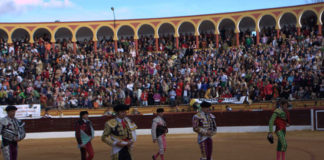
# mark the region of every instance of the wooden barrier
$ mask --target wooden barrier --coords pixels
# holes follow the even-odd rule
[[[264,110],[272,110],[275,105],[275,101],[272,102],[254,103],[250,105],[246,104],[217,104],[212,106],[213,111],[226,111],[226,107],[227,105],[231,107],[234,111],[246,111],[259,109]],[[183,105],[176,107],[162,106],[158,106],[138,107],[133,107],[129,110],[131,114],[135,108],[142,114],[155,113],[155,112],[158,107],[162,107],[164,108],[166,112],[184,112],[191,111],[194,109],[193,108],[187,105]],[[59,111],[55,109],[49,110],[49,114],[53,116],[58,116],[62,115],[67,116],[75,116],[79,115],[79,112],[83,110],[88,110],[91,116],[92,115],[103,115],[104,113],[107,109],[103,108],[99,109],[72,109]],[[302,108],[319,107],[324,106],[324,100],[319,100],[317,101],[297,101],[289,102],[292,104],[293,108]],[[41,114],[44,115],[44,109]]]
[[[264,126],[268,124],[272,111],[235,111],[231,112],[212,112],[216,117],[216,122],[218,126]],[[27,132],[48,132],[69,131],[73,131],[77,118],[52,118],[48,119],[35,119],[23,120],[27,123],[25,127]],[[193,112],[185,112],[183,113],[166,113],[164,117],[166,120],[169,128],[173,128],[192,127],[192,118],[195,113]],[[311,117],[309,109],[298,109],[294,110],[290,110],[291,118],[291,125],[311,125]],[[133,120],[137,124],[139,129],[148,129],[151,127],[152,119],[156,116],[152,115],[130,115],[129,118]],[[95,130],[103,130],[104,125],[107,120],[111,118],[107,116],[100,117],[91,117],[90,119],[93,123]]]

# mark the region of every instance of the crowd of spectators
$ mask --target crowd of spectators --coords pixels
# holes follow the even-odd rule
[[[138,53],[136,53],[135,42],[130,38],[122,38],[118,43],[118,52],[115,52],[114,41],[104,38],[96,44],[92,41],[86,40],[77,43],[77,52],[73,52],[73,43],[67,39],[58,40],[54,47],[50,44],[45,36],[37,38],[34,44],[29,44],[27,39],[15,41],[12,45],[7,44],[4,40],[0,38],[0,104],[12,103],[21,104],[40,103],[43,108],[51,107],[64,108],[93,108],[104,107],[119,103],[141,106],[156,105],[169,105],[188,104],[191,98],[239,98],[246,95],[251,102],[271,100],[281,97],[292,100],[297,99],[313,99],[324,98],[323,60],[323,50],[324,42],[321,36],[317,36],[314,30],[303,28],[299,36],[295,27],[287,26],[282,29],[278,38],[274,28],[264,28],[260,34],[260,43],[256,46],[256,37],[248,31],[240,34],[240,45],[236,47],[235,36],[221,38],[216,49],[215,36],[207,33],[199,36],[199,46],[197,46],[194,35],[181,35],[179,39],[179,50],[175,46],[175,38],[169,35],[159,38],[159,52],[155,48],[155,40],[153,36],[141,37],[138,41]],[[97,53],[93,48],[97,46]]]

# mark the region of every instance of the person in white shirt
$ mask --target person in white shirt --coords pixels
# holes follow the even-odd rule
[[[11,54],[15,52],[14,46],[12,45],[10,45],[9,50],[9,54]]]
[[[134,83],[130,83],[128,84],[127,85],[127,89],[130,89],[128,90],[133,91]]]
[[[133,47],[131,47],[130,52],[131,55],[134,59],[136,56],[136,49]]]
[[[124,49],[122,48],[118,48],[117,52],[118,50],[118,52],[123,53],[124,51]]]
[[[69,102],[71,106],[71,108],[76,108],[78,104],[78,101],[74,96]]]

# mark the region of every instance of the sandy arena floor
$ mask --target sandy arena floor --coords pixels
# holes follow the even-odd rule
[[[238,133],[236,134],[217,134],[214,138],[214,145],[213,154],[214,160],[274,160],[276,144],[271,145],[266,140],[266,133]],[[32,140],[24,140],[19,145],[19,160],[76,160],[80,159],[80,153],[77,147],[75,139],[70,138],[68,139],[54,139]],[[305,131],[301,132],[288,132],[287,136],[288,145],[287,160],[324,160],[324,154],[323,150],[324,144],[324,132],[318,132]],[[191,134],[189,135],[168,135],[167,140],[168,143],[167,150],[165,157],[166,160],[199,160],[200,152],[196,140],[196,135]],[[151,136],[138,136],[138,140],[133,151],[133,160],[151,160],[152,154],[157,152],[157,145],[152,143]],[[94,160],[110,160],[110,147],[100,141],[100,137],[96,137],[93,142],[93,146],[95,151],[95,156]]]

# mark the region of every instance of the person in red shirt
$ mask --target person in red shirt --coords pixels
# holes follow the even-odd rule
[[[40,101],[42,108],[47,108],[47,96],[44,94],[42,94],[40,98]]]
[[[275,83],[273,87],[273,98],[275,99],[279,97],[279,92],[277,84]]]
[[[181,90],[183,88],[184,84],[182,80],[180,80],[177,85],[180,86]]]
[[[184,42],[181,46],[181,48],[186,48],[187,50],[188,46],[186,43],[185,44]]]
[[[265,90],[266,100],[271,100],[272,98],[273,92],[273,88],[272,84],[268,81],[266,83]]]
[[[42,73],[42,77],[45,79],[49,79],[49,71],[47,69]]]
[[[166,96],[163,94],[162,94],[160,102],[160,104],[164,105],[166,102]]]
[[[261,78],[260,78],[258,82],[257,81],[257,86],[260,91],[263,87],[263,82]]]
[[[131,98],[128,94],[127,97],[125,99],[124,104],[129,105],[131,105]]]
[[[257,86],[260,92],[260,97],[262,100],[265,96],[265,89],[262,79],[260,78],[261,79],[257,82]]]
[[[232,98],[232,94],[228,92],[227,92],[221,97],[224,98]]]
[[[60,88],[61,87],[61,83],[58,81],[56,81],[55,84],[55,86]]]
[[[79,73],[79,68],[77,67],[74,68],[74,72],[77,76]]]
[[[178,85],[176,90],[176,94],[177,104],[179,105],[181,103],[182,97],[182,90],[181,86]]]
[[[145,88],[141,95],[141,99],[143,107],[144,106],[148,106],[148,93],[146,89]]]
[[[233,71],[232,65],[231,67],[230,65],[227,69],[227,74],[230,75]]]
[[[154,48],[153,47],[152,45],[149,45],[147,49],[148,49],[148,51],[152,52]]]

